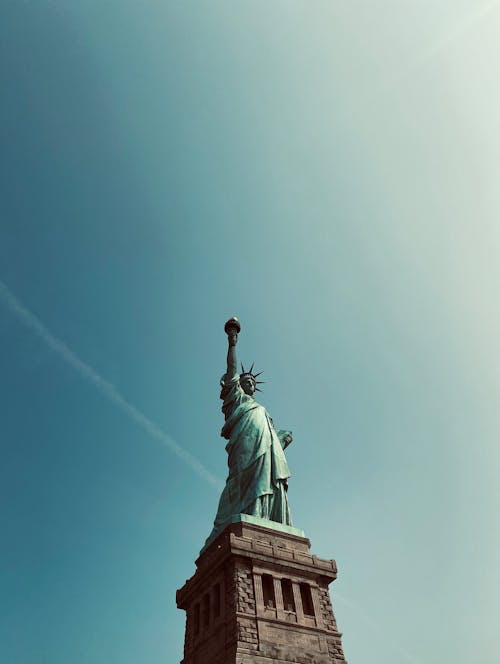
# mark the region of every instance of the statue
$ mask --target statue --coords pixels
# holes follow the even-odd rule
[[[241,374],[237,370],[236,347],[241,326],[237,318],[232,318],[226,322],[224,329],[228,337],[227,370],[221,380],[221,392],[220,397],[223,401],[222,410],[226,419],[220,435],[229,441],[226,446],[229,471],[227,481],[221,495],[212,533],[207,540],[207,544],[213,540],[231,520],[234,515],[244,514],[280,523],[288,526],[292,526],[287,497],[287,483],[290,473],[283,450],[292,442],[292,432],[275,429],[271,418],[264,407],[254,399],[254,391],[259,391],[257,378],[260,374],[253,374],[253,364],[247,372],[241,364]]]

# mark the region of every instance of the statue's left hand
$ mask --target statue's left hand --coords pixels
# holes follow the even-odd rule
[[[284,450],[291,443],[293,439],[292,432],[285,430],[281,430],[281,429],[276,431],[282,447]]]

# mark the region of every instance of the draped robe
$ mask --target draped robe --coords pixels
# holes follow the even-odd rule
[[[246,514],[290,525],[291,520],[286,491],[290,471],[283,451],[287,444],[283,441],[289,432],[275,429],[271,418],[264,407],[251,396],[246,394],[240,386],[239,375],[230,378],[224,375],[221,380],[221,397],[223,401],[222,410],[225,416],[225,423],[220,434],[228,441],[227,446],[229,474],[221,495],[212,533],[207,541],[211,541],[230,521],[233,515]]]

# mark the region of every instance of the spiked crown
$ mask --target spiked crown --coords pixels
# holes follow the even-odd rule
[[[241,363],[240,381],[243,376],[250,376],[253,380],[256,386],[255,389],[257,391],[261,391],[257,385],[265,383],[265,381],[258,381],[257,378],[259,376],[263,373],[262,371],[258,373],[255,374],[253,373],[254,363],[253,363],[248,371],[245,370],[243,364]]]

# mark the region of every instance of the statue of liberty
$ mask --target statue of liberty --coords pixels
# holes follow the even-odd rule
[[[236,347],[241,326],[235,317],[226,322],[224,329],[228,337],[227,369],[221,380],[221,392],[220,397],[223,401],[222,410],[226,420],[220,435],[229,441],[226,446],[229,470],[226,484],[221,495],[212,533],[207,540],[207,544],[213,540],[231,520],[234,515],[244,514],[269,520],[288,526],[292,526],[287,497],[287,483],[290,473],[283,450],[292,442],[291,432],[275,429],[271,418],[265,408],[255,400],[254,395],[260,383],[257,378],[260,374],[253,374],[253,364],[247,372],[241,364],[241,374],[237,370]]]

